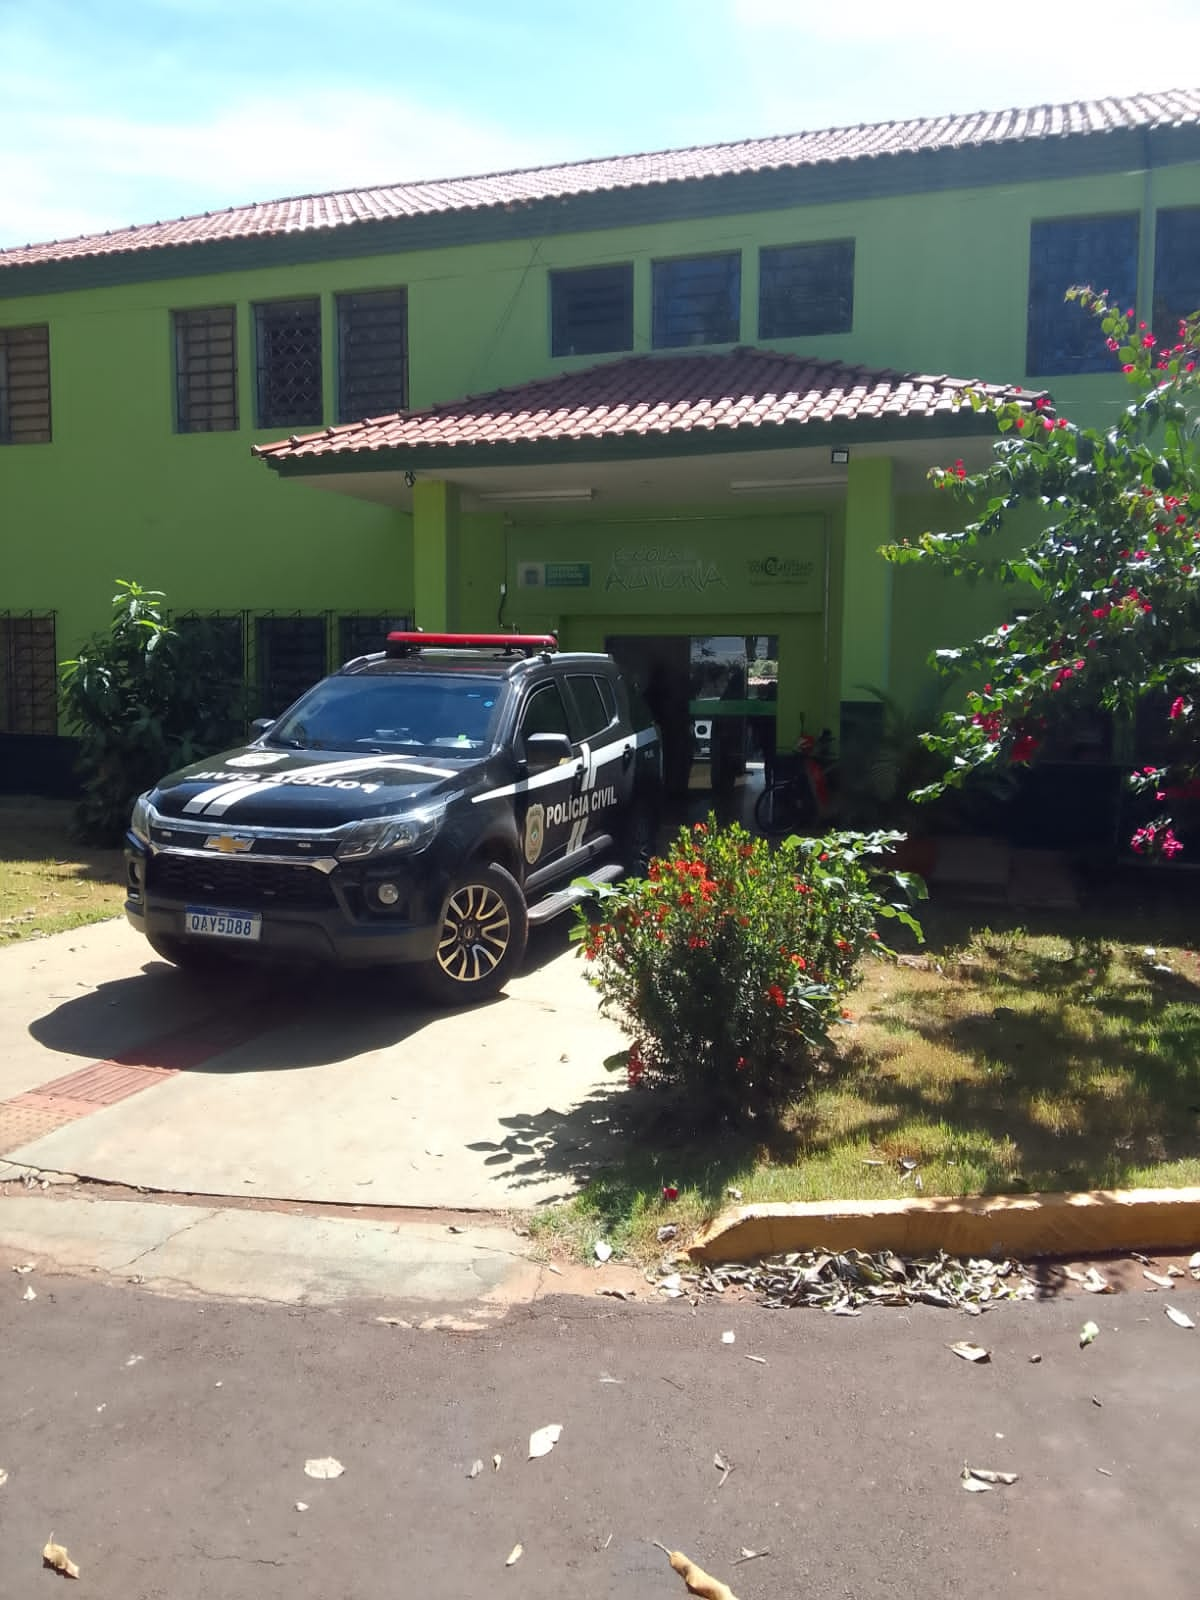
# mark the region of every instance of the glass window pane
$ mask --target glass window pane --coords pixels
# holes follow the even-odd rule
[[[338,421],[347,422],[393,414],[407,406],[407,291],[399,290],[341,295],[337,296],[339,378]]]
[[[540,686],[534,690],[521,718],[521,735],[526,736],[536,733],[560,733],[570,736],[565,708],[557,686],[551,683]]]
[[[576,739],[590,738],[607,727],[611,719],[597,680],[591,675],[574,675],[567,679],[577,718]]]
[[[256,305],[258,425],[269,428],[318,425],[323,417],[322,386],[320,304],[316,298]]]
[[[1027,374],[1040,375],[1113,371],[1113,362],[1095,319],[1075,302],[1065,302],[1065,293],[1071,286],[1090,285],[1124,308],[1136,303],[1139,222],[1137,215],[1082,217],[1033,222],[1031,229],[1027,356]]]
[[[759,338],[782,338],[851,331],[853,307],[854,241],[845,240],[827,243],[798,245],[763,249],[760,254],[760,289]]]
[[[653,266],[653,345],[662,348],[737,342],[740,323],[740,253],[735,253],[655,262]]]
[[[631,264],[550,273],[552,338],[552,355],[557,356],[581,355],[626,351],[633,349],[633,269]]]
[[[1200,206],[1166,209],[1158,212],[1156,230],[1154,282],[1153,325],[1160,345],[1173,346],[1179,339],[1179,322],[1200,310]]]
[[[174,312],[176,375],[176,428],[180,432],[230,431],[238,427],[236,337],[236,309],[229,306]]]

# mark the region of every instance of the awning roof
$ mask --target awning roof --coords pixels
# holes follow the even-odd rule
[[[335,462],[344,469],[376,464],[372,458],[413,459],[435,452],[441,460],[460,450],[474,457],[482,451],[498,462],[522,446],[661,441],[664,448],[690,441],[692,448],[748,448],[803,440],[803,430],[845,426],[851,438],[867,424],[876,438],[892,428],[911,436],[912,426],[935,424],[939,433],[961,431],[952,425],[966,390],[1032,403],[1039,392],[960,378],[874,369],[745,348],[714,355],[636,356],[415,412],[393,414],[253,447],[272,467],[318,470]]]

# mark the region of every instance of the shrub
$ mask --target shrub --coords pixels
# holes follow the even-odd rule
[[[776,1111],[796,1096],[811,1076],[831,1024],[841,1019],[844,996],[858,983],[858,962],[870,946],[884,950],[875,925],[880,918],[897,918],[921,936],[906,899],[925,896],[923,883],[909,875],[872,869],[870,862],[903,836],[895,833],[835,833],[821,839],[791,838],[775,848],[736,825],[721,829],[711,814],[708,823],[682,829],[667,854],[650,862],[648,878],[598,890],[600,917],[579,912],[573,936],[580,945],[605,1012],[632,1036],[626,1065],[630,1086],[684,1092],[698,1120],[732,1122]]]
[[[99,844],[120,842],[135,797],[171,770],[239,741],[245,721],[240,689],[222,673],[203,629],[182,637],[163,619],[162,594],[119,579],[109,630],[83,645],[77,658],[59,664],[65,723],[79,741],[78,768],[86,789],[76,817],[81,835]]]

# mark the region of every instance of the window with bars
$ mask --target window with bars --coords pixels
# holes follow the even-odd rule
[[[0,328],[0,444],[51,443],[51,416],[49,330],[47,323],[32,326]]]
[[[261,716],[277,716],[326,674],[328,661],[327,624],[325,615],[261,615],[257,620],[257,678]]]
[[[26,614],[0,613],[0,734],[52,735],[57,733],[57,669],[54,613]]]
[[[1171,346],[1178,342],[1178,327],[1181,320],[1200,311],[1200,206],[1164,209],[1158,212],[1156,222],[1153,310],[1153,327],[1160,344]]]
[[[191,612],[172,617],[172,625],[182,640],[186,641],[200,668],[218,682],[232,686],[244,685],[246,675],[245,650],[245,621],[241,613],[209,613]]]
[[[759,338],[786,338],[851,331],[853,310],[854,240],[763,248],[760,253]]]
[[[386,415],[405,409],[407,402],[407,295],[404,289],[340,295],[336,297],[338,338],[338,420],[344,422]]]
[[[633,349],[633,264],[550,272],[552,356],[585,355],[628,351]]]
[[[1140,219],[1135,213],[1035,221],[1031,227],[1026,374],[1041,376],[1112,371],[1112,360],[1094,318],[1075,302],[1065,302],[1066,291],[1074,285],[1088,285],[1107,292],[1108,299],[1124,307],[1136,304]]]
[[[237,386],[236,309],[231,306],[173,312],[176,376],[176,430],[181,433],[236,430],[238,425]]]
[[[338,658],[341,663],[384,650],[388,633],[392,631],[407,631],[411,629],[411,617],[391,617],[375,615],[352,614],[338,617]]]
[[[319,425],[323,418],[320,301],[314,298],[264,303],[254,306],[257,362],[257,425],[266,428]]]
[[[653,345],[658,348],[737,342],[740,323],[740,252],[653,262]]]

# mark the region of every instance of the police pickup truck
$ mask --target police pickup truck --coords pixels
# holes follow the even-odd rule
[[[574,880],[610,881],[643,867],[653,845],[659,811],[662,765],[659,736],[638,694],[607,655],[559,652],[553,636],[417,634],[391,633],[385,652],[355,659],[315,686],[247,745],[172,773],[136,801],[126,842],[127,916],[159,955],[182,968],[208,966],[227,957],[404,966],[432,999],[448,1005],[496,993],[521,963],[529,925],[565,912],[587,893]]]

